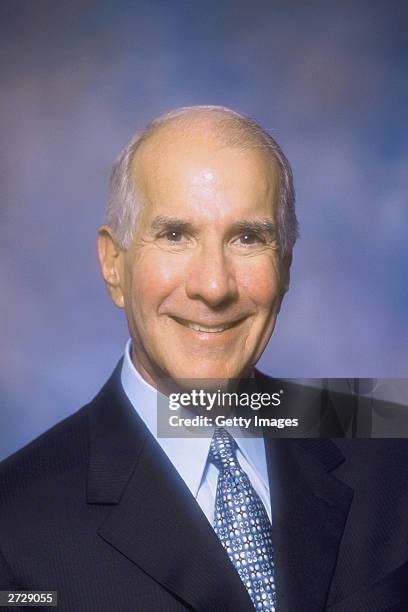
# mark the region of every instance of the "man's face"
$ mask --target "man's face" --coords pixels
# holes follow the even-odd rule
[[[178,138],[170,134],[158,134],[138,152],[133,168],[145,205],[140,216],[132,245],[123,255],[120,277],[120,299],[115,302],[125,307],[133,347],[132,358],[136,367],[148,381],[157,384],[159,377],[184,378],[237,378],[247,374],[260,357],[274,329],[276,318],[288,281],[288,266],[280,258],[277,241],[275,217],[279,185],[278,172],[270,157],[258,150],[222,147],[213,139],[194,134]]]

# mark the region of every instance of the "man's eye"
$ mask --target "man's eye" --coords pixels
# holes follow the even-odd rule
[[[170,242],[181,242],[184,237],[183,233],[177,230],[170,230],[161,235],[164,238]]]
[[[241,235],[238,239],[238,240],[241,245],[250,246],[256,244],[264,244],[265,240],[260,236],[256,234],[252,233],[246,233]]]

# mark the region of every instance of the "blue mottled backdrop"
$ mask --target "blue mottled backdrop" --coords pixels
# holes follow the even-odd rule
[[[180,105],[205,103],[229,105],[253,116],[273,132],[293,164],[302,237],[295,249],[292,281],[274,337],[260,364],[266,372],[285,377],[408,376],[408,204],[408,44],[408,4],[403,0],[343,2],[274,0],[134,1],[73,0],[64,3],[53,0],[1,0],[0,9],[1,90],[1,196],[0,201],[1,359],[0,457],[7,455],[94,396],[120,356],[127,334],[122,313],[111,306],[100,277],[96,255],[96,229],[103,217],[110,163],[131,134],[158,113]]]

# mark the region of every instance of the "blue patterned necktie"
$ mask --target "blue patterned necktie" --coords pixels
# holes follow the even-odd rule
[[[210,446],[209,459],[219,470],[214,513],[214,529],[237,571],[249,594],[256,610],[276,612],[276,597],[271,526],[268,516],[262,502],[252,486],[246,473],[242,470],[236,457],[236,441],[222,428],[216,428]]]

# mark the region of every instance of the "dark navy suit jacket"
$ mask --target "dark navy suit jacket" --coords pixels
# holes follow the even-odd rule
[[[242,612],[254,609],[245,589],[212,528],[181,478],[129,403],[120,385],[119,368],[93,401],[0,464],[0,589],[57,590],[59,612],[121,612],[140,611],[167,612],[187,610],[218,612]],[[278,612],[397,612],[408,611],[408,442],[404,440],[338,439],[266,439],[266,449],[271,492],[278,601]],[[331,410],[329,397],[320,396],[323,413]],[[334,424],[341,436],[342,419]]]

